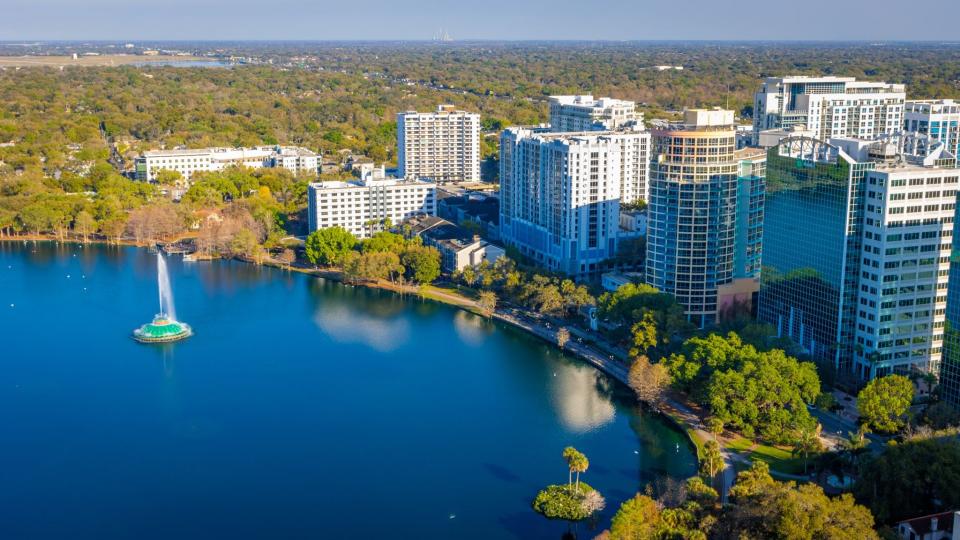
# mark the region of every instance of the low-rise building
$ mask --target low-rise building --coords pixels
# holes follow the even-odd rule
[[[380,231],[387,229],[391,223],[399,223],[413,216],[436,214],[436,184],[430,181],[375,177],[371,174],[357,181],[333,181],[310,183],[308,195],[308,217],[310,230],[340,226],[359,238],[367,238]]]
[[[647,214],[646,210],[625,210],[621,209],[619,218],[619,222],[621,231],[628,231],[638,236],[645,236],[647,231]]]
[[[274,167],[282,167],[294,173],[317,174],[321,156],[305,148],[277,146],[262,146],[249,148],[214,148],[147,151],[135,159],[135,175],[137,180],[153,182],[161,170],[177,171],[184,179],[190,179],[196,172],[207,172],[223,170],[231,166],[241,166],[249,168]]]
[[[960,540],[960,511],[952,511],[920,517],[902,521],[897,524],[896,531],[902,540]]]
[[[456,224],[474,224],[483,237],[496,242],[500,238],[499,225],[499,197],[473,192],[460,195],[450,194],[446,196],[438,193],[438,206],[437,215]]]
[[[501,247],[486,241],[466,229],[441,218],[429,216],[421,218],[414,218],[405,222],[409,227],[410,235],[420,237],[425,245],[437,248],[441,256],[441,267],[444,272],[451,273],[455,271],[460,271],[469,266],[477,266],[485,261],[492,264],[498,259],[505,255],[505,250]]]
[[[604,290],[614,292],[622,286],[631,283],[643,283],[645,275],[641,272],[606,272],[601,275],[601,284]]]

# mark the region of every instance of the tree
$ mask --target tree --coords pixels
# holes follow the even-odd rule
[[[655,538],[661,521],[661,510],[656,501],[646,495],[639,494],[624,502],[613,517],[610,532],[610,540],[651,540]]]
[[[655,318],[652,312],[645,312],[641,320],[631,326],[632,342],[632,347],[629,352],[632,357],[638,357],[642,355],[646,355],[649,349],[657,345],[657,331]]]
[[[776,443],[790,443],[800,428],[814,429],[816,422],[806,408],[820,393],[820,382],[814,364],[807,362],[800,362],[777,349],[763,352],[743,343],[736,334],[730,333],[725,337],[714,334],[689,339],[684,345],[681,354],[674,354],[662,361],[668,369],[674,386],[689,393],[695,401],[709,408],[711,413],[725,423],[730,429],[739,431],[749,438],[758,433],[763,439]]]
[[[495,293],[491,291],[481,291],[478,296],[478,304],[482,312],[488,317],[492,316],[495,310],[497,302],[497,297]]]
[[[793,445],[792,451],[793,455],[799,455],[803,457],[804,463],[804,474],[807,474],[808,461],[810,454],[822,451],[822,445],[819,437],[822,427],[819,423],[814,431],[807,428],[802,428],[798,429]]]
[[[904,519],[959,508],[960,503],[960,441],[950,434],[907,439],[904,443],[890,443],[883,453],[865,462],[861,468],[861,474],[853,489],[857,498],[867,504],[881,522],[890,523]]]
[[[634,360],[628,373],[628,383],[631,389],[635,392],[637,399],[654,407],[658,407],[666,388],[670,383],[670,376],[665,366],[660,363],[652,364],[646,356],[641,355]]]
[[[897,432],[905,423],[904,419],[912,402],[914,391],[913,384],[909,378],[899,375],[890,375],[872,380],[858,393],[857,408],[862,422],[875,431],[890,433]]]
[[[923,420],[925,424],[930,426],[935,430],[940,430],[952,427],[960,426],[960,411],[952,405],[943,401],[939,401],[929,405],[925,409],[923,416]]]
[[[704,446],[701,458],[701,469],[707,474],[711,481],[715,479],[716,473],[724,467],[724,461],[719,444],[716,440],[707,440]]]
[[[262,249],[254,233],[248,229],[240,229],[230,242],[230,254],[235,257],[244,257],[252,260],[258,264],[262,261]]]
[[[585,455],[577,450],[573,447],[566,447],[563,452],[563,457],[567,462],[570,475],[576,473],[576,482],[574,485],[574,490],[579,492],[579,477],[580,473],[585,472],[589,467],[589,461]]]
[[[724,422],[720,419],[715,417],[711,417],[707,419],[706,424],[707,429],[712,435],[713,433],[715,439],[722,435],[724,430]]]
[[[344,275],[349,281],[368,280],[374,281],[379,280],[394,280],[403,273],[404,269],[397,254],[389,252],[371,252],[360,254],[351,251],[349,256],[345,260],[343,266]]]
[[[589,485],[579,482],[579,474],[586,471],[589,466],[586,456],[572,447],[567,447],[563,450],[562,455],[568,466],[568,483],[564,485],[551,485],[539,492],[532,504],[534,510],[550,519],[561,519],[569,521],[577,521],[588,518],[596,512],[603,509],[605,502],[601,496]],[[573,473],[577,474],[576,483],[572,483]]]
[[[729,494],[732,505],[729,511],[722,515],[718,537],[753,538],[780,538],[822,540],[837,540],[880,539],[873,529],[874,519],[868,509],[856,503],[850,493],[833,498],[826,496],[821,488],[814,484],[804,484],[798,485],[793,482],[778,482],[771,477],[767,463],[758,460],[746,471],[741,472]]]
[[[361,250],[363,253],[374,252],[392,252],[399,255],[404,250],[407,245],[407,240],[401,235],[385,231],[382,231],[375,234],[361,243]]]
[[[432,247],[416,245],[411,245],[404,250],[401,255],[401,261],[405,269],[405,276],[410,280],[419,284],[424,284],[431,283],[439,277],[440,273],[440,253],[436,248]]]
[[[532,503],[533,509],[548,519],[559,519],[573,522],[582,520],[591,516],[598,508],[602,509],[605,504],[597,504],[597,499],[589,495],[597,491],[586,483],[581,483],[578,491],[568,485],[551,485],[539,492]]]
[[[277,260],[282,263],[285,267],[289,268],[292,263],[296,261],[296,255],[293,249],[285,248],[280,253],[277,257]]]
[[[73,227],[76,232],[80,234],[82,240],[86,243],[89,233],[95,230],[96,224],[93,216],[85,210],[81,210],[76,216],[74,220]]]
[[[560,327],[557,331],[556,335],[556,339],[557,345],[560,349],[564,349],[566,344],[570,341],[570,334],[569,330],[565,327]]]
[[[315,265],[343,265],[345,255],[352,251],[358,240],[353,235],[341,227],[331,227],[316,230],[307,237],[305,244],[305,255],[310,262]]]

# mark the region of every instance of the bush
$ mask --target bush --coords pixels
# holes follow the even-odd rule
[[[577,521],[585,519],[591,514],[583,503],[587,493],[594,491],[592,487],[583,482],[579,482],[579,490],[573,485],[551,485],[538,493],[532,504],[533,509],[549,519],[559,519],[571,521]]]

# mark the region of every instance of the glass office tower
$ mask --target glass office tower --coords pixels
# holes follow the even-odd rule
[[[941,358],[939,388],[942,399],[956,407],[960,408],[960,246],[954,245],[950,262],[946,310],[946,316],[942,356]]]
[[[790,337],[821,363],[841,371],[849,369],[853,351],[862,220],[864,201],[864,175],[874,164],[856,162],[836,146],[807,137],[790,137],[768,150],[763,235],[763,268],[759,300],[758,317],[776,327],[778,335]]]

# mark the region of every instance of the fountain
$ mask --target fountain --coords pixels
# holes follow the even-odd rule
[[[157,252],[158,285],[160,312],[154,317],[153,321],[142,326],[133,332],[133,338],[137,341],[143,343],[164,343],[177,341],[192,336],[192,328],[185,323],[177,321],[170,282],[165,260],[161,252]]]

